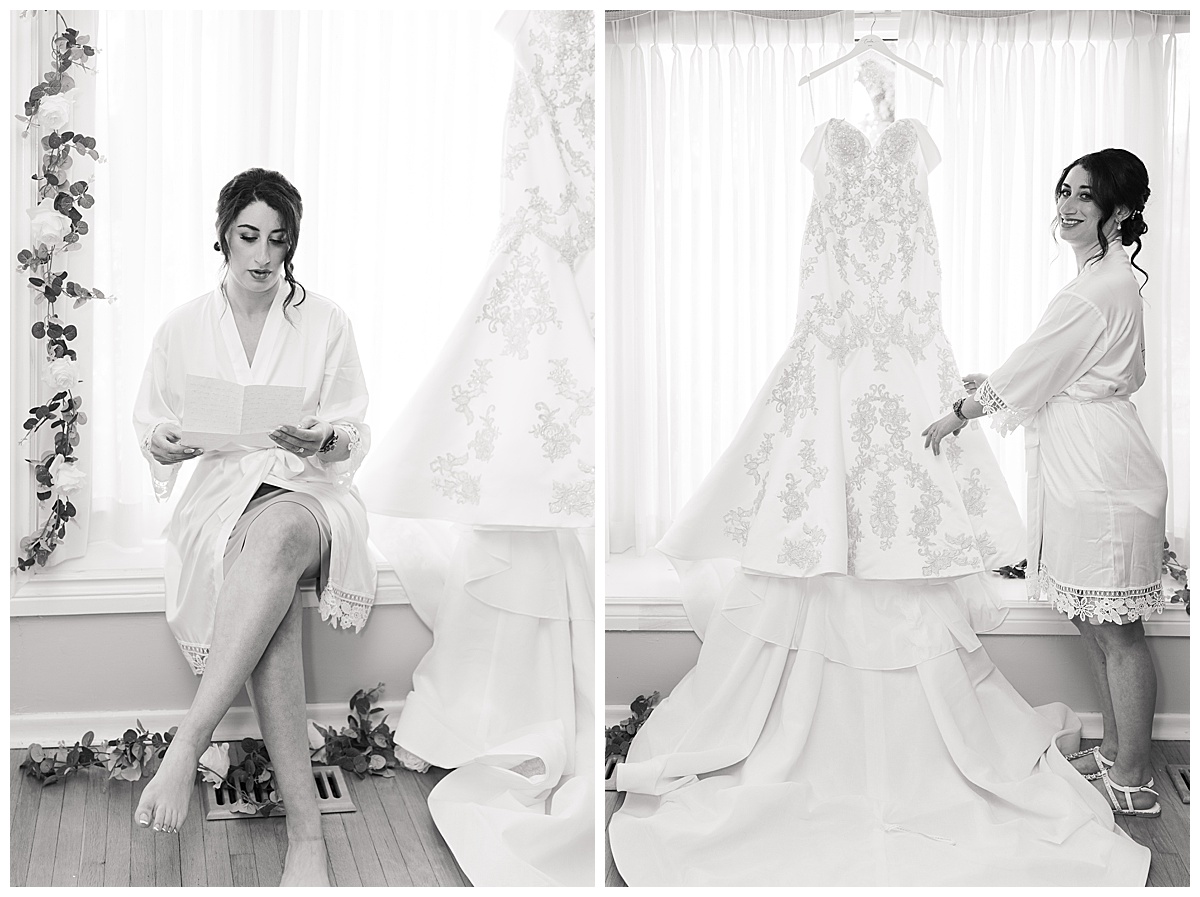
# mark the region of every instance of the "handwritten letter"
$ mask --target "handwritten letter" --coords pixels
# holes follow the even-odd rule
[[[303,387],[260,385],[243,386],[231,381],[188,374],[186,381],[182,440],[184,444],[207,449],[221,448],[226,446],[267,447],[274,445],[267,434],[282,424],[295,424],[301,419],[304,391]]]

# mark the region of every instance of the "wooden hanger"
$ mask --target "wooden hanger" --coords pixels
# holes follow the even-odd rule
[[[802,77],[798,83],[801,86],[835,68],[868,51],[874,51],[897,64],[908,69],[939,86],[944,86],[943,81],[927,71],[901,58],[890,49],[883,40],[872,32],[857,40],[854,47],[844,55]]]

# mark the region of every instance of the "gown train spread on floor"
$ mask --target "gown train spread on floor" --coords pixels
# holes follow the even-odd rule
[[[841,577],[786,579],[737,573],[727,590],[723,609],[711,618],[699,662],[646,722],[617,772],[617,786],[628,793],[609,827],[613,856],[626,882],[639,885],[905,885],[986,884],[1137,885],[1145,883],[1150,853],[1117,830],[1104,800],[1063,758],[1078,746],[1080,720],[1062,703],[1032,709],[993,665],[974,632],[1003,615],[989,597],[988,573],[940,584],[855,581]]]

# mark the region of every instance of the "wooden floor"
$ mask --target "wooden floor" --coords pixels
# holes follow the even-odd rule
[[[12,750],[11,755],[10,804],[10,882],[12,886],[278,886],[286,847],[285,820],[281,818],[203,822],[199,793],[194,797],[188,819],[177,835],[158,834],[133,825],[132,816],[145,783],[110,782],[98,771],[71,777],[66,782],[44,787],[18,770],[25,751]],[[457,886],[470,885],[428,815],[427,794],[446,772],[435,769],[424,775],[398,769],[395,779],[346,777],[357,812],[322,816],[332,881],[338,886]]]
[[[1152,757],[1153,775],[1159,792],[1163,815],[1156,819],[1117,817],[1117,823],[1135,840],[1151,849],[1152,857],[1147,886],[1189,887],[1189,838],[1190,834],[1189,805],[1182,803],[1166,769],[1168,764],[1190,764],[1190,743],[1186,741],[1157,741],[1153,743]],[[609,887],[626,887],[614,863],[608,840],[608,824],[614,812],[619,808],[625,795],[606,791],[605,798],[605,885]],[[1098,742],[1083,740],[1083,747],[1094,746]]]

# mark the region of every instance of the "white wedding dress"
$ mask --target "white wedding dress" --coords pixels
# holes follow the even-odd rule
[[[441,356],[364,471],[363,494],[371,515],[371,539],[392,562],[418,614],[433,632],[433,645],[417,667],[396,728],[396,743],[410,755],[451,771],[429,793],[430,814],[473,886],[590,885],[594,882],[595,740],[594,677],[594,209],[594,37],[591,11],[534,11],[505,12],[497,28],[513,43],[516,65],[506,120],[503,166],[503,213],[491,263]],[[450,532],[436,520],[460,524]]]
[[[681,567],[686,588],[716,579],[701,573],[712,558],[739,565],[721,590],[689,595],[688,613],[704,642],[697,664],[643,726],[615,775],[626,800],[609,825],[615,863],[629,885],[1132,885],[1145,883],[1150,853],[1116,829],[1105,801],[1062,757],[1078,744],[1079,720],[1064,704],[1032,709],[993,666],[976,635],[1004,619],[988,568],[1023,558],[1023,531],[1014,505],[977,423],[943,442],[940,457],[925,449],[921,429],[945,414],[961,391],[960,376],[940,322],[940,269],[925,180],[940,157],[923,125],[910,118],[890,124],[874,146],[850,124],[835,118],[819,128],[802,158],[816,178],[802,257],[801,298],[795,335],[734,440],[658,547]]]

